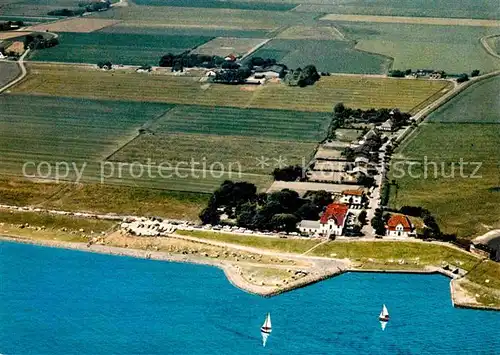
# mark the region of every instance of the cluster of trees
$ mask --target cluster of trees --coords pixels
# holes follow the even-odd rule
[[[462,83],[468,81],[469,81],[469,77],[466,73],[462,73],[464,74],[460,74],[457,78],[457,80],[456,78],[457,83]]]
[[[303,69],[299,68],[295,70],[291,70],[286,74],[284,78],[284,82],[290,86],[297,86],[304,87],[310,85],[312,85],[321,78],[315,66],[313,65],[308,65]]]
[[[295,181],[298,179],[302,179],[304,175],[303,174],[303,169],[301,166],[297,165],[295,166],[289,166],[282,168],[275,168],[273,172],[272,173],[273,176],[275,181]]]
[[[338,103],[334,106],[333,113],[333,117],[332,126],[338,128],[342,127],[347,123],[352,122],[375,123],[381,123],[389,119],[391,119],[394,123],[395,127],[399,127],[407,124],[411,116],[410,113],[402,112],[398,109],[389,109],[385,108],[377,109],[372,108],[367,110],[355,109],[347,107],[342,103]]]
[[[217,56],[213,56],[198,54],[191,54],[187,51],[177,55],[169,53],[161,57],[159,63],[159,67],[186,67],[190,68],[193,67],[214,68],[220,66],[225,62],[224,58]]]
[[[0,25],[0,31],[7,31],[11,30],[16,29],[23,26],[24,25],[23,21],[9,21],[5,22],[1,22]]]
[[[63,16],[67,17],[78,16],[82,15],[87,12],[94,12],[108,10],[111,6],[111,0],[107,0],[103,2],[97,1],[87,2],[83,2],[78,4],[79,8],[75,9],[66,9],[68,8],[53,10],[46,13],[51,16]]]
[[[379,235],[385,235],[385,220],[383,215],[383,211],[381,209],[377,208],[375,211],[374,216],[371,221],[371,225],[374,229],[376,234]]]
[[[325,207],[332,202],[331,195],[325,191],[314,192],[307,199],[299,197],[297,192],[286,189],[268,194],[264,193],[258,193],[255,185],[245,182],[239,182],[225,181],[212,195],[207,206],[200,215],[201,221],[205,224],[215,225],[220,223],[220,217],[223,212],[236,221],[236,224],[241,227],[266,231],[280,231],[291,232],[296,231],[296,224],[303,219],[317,220]]]
[[[33,50],[34,49],[41,49],[53,47],[59,44],[59,42],[57,38],[45,38],[43,35],[39,34],[35,36],[31,35],[26,35],[24,41],[24,48]]]
[[[240,68],[238,69],[229,69],[218,71],[212,79],[212,81],[216,83],[233,84],[237,84],[244,83],[247,78],[251,75],[251,71],[247,68]]]
[[[413,72],[412,71],[411,69],[408,69],[404,71],[400,70],[393,70],[389,72],[389,76],[392,77],[406,77],[404,76],[409,75]]]
[[[267,67],[278,64],[276,63],[278,62],[274,59],[270,58],[263,59],[265,58],[257,57],[251,57],[246,63],[248,66],[252,68],[256,66],[265,67]]]
[[[476,69],[471,72],[471,77],[474,77],[479,76],[480,72],[480,70]]]

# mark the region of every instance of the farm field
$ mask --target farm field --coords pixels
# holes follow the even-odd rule
[[[287,25],[314,25],[316,14],[312,13],[305,13],[278,11],[244,10],[230,9],[202,8],[169,7],[165,6],[142,6],[136,7],[130,6],[117,8],[92,15],[93,17],[104,18],[108,18],[124,21],[124,25],[134,25],[143,27],[154,26],[152,27],[195,28],[224,29],[237,30],[253,30],[257,29],[266,30],[270,30]],[[165,19],[169,19],[166,25]]]
[[[194,36],[163,36],[132,34],[112,34],[97,32],[93,33],[62,33],[59,38],[60,44],[54,47],[35,51],[30,60],[41,61],[83,63],[98,63],[99,61],[108,60],[114,63],[133,65],[156,65],[162,56],[170,52],[178,54],[197,46],[211,39],[210,37]]]
[[[500,134],[500,124],[436,123],[425,123],[408,142],[396,150],[389,176],[389,181],[395,180],[396,184],[391,186],[390,207],[398,208],[404,205],[421,206],[430,210],[436,217],[438,224],[445,233],[453,233],[460,237],[471,238],[492,229],[500,227],[499,180],[498,151],[498,138]],[[463,174],[460,173],[460,159],[470,164],[463,166]],[[408,168],[410,161],[413,165],[418,162],[420,166],[413,166],[410,177]],[[481,164],[478,172],[471,177],[476,167],[475,161]],[[442,111],[433,119],[438,121]],[[422,165],[427,162],[427,169]]]
[[[374,53],[379,53],[394,58],[393,68],[403,70],[408,68],[413,69],[419,69],[428,68],[445,71],[449,73],[469,73],[476,68],[485,73],[500,68],[500,61],[487,53],[480,43],[480,38],[499,31],[492,27],[446,26],[407,24],[401,24],[345,22],[332,22],[348,39],[357,41],[356,48],[362,50]]]
[[[266,58],[273,58],[291,68],[303,67],[310,64],[314,64],[319,71],[347,73],[374,74],[386,73],[391,64],[391,60],[378,55],[358,51],[354,49],[354,43],[345,41],[323,40],[296,40],[274,39],[265,45],[257,50],[252,56]]]
[[[331,120],[330,115],[325,113],[295,112],[296,111],[278,110],[243,109],[236,108],[197,106],[192,105],[188,106],[176,106],[154,121],[147,129],[157,133],[188,133],[225,135],[232,136],[236,135],[255,138],[280,139],[294,141],[307,141],[316,143],[324,138]]]
[[[47,166],[43,174],[43,178],[54,179],[56,162],[66,162],[72,167],[74,162],[79,170],[83,169],[82,182],[102,182],[112,185],[119,185],[199,192],[211,192],[223,181],[230,178],[247,180],[264,189],[270,185],[270,176],[223,173],[218,173],[211,176],[193,175],[189,167],[183,167],[175,171],[166,168],[160,174],[157,168],[152,167],[152,171],[143,171],[141,167],[127,166],[122,170],[118,164],[106,164],[100,163],[137,135],[140,128],[149,121],[160,116],[172,106],[162,104],[141,103],[112,101],[95,101],[55,97],[40,97],[13,95],[0,96],[2,107],[0,115],[0,127],[2,132],[12,132],[9,136],[1,141],[0,148],[2,159],[0,174],[18,176],[29,175],[34,177],[36,164],[43,161],[53,165],[50,175]],[[74,167],[67,176],[63,176],[63,180],[75,180],[77,174]],[[23,168],[25,162],[34,162],[28,167]]]
[[[500,77],[497,76],[490,79],[481,81],[463,92],[453,100],[444,105],[428,117],[429,122],[455,123],[500,123]],[[482,106],[481,102],[487,103]]]
[[[309,161],[317,145],[315,142],[290,141],[286,140],[274,140],[263,138],[221,135],[172,133],[173,134],[162,133],[149,136],[141,135],[108,159],[111,161],[152,163],[156,165],[168,163],[174,165],[188,163],[193,159],[197,163],[197,167],[201,169],[221,171],[232,170],[230,171],[258,174],[269,174],[280,165],[278,161],[281,157],[283,164],[303,165]],[[258,164],[262,156],[267,160],[264,166]]]
[[[435,98],[451,88],[451,83],[444,81],[395,79],[387,78],[346,76],[336,75],[324,77],[312,87],[300,88],[271,83],[260,87],[252,86],[212,85],[207,87],[199,83],[199,78],[162,75],[149,75],[119,72],[110,73],[87,68],[52,65],[30,64],[30,76],[11,91],[19,93],[77,97],[117,99],[126,100],[205,105],[210,106],[228,106],[250,108],[277,109],[319,112],[331,112],[335,103],[342,102],[348,106],[365,109],[386,107],[391,108],[397,107],[404,111],[414,111],[432,96]]]
[[[242,56],[249,52],[254,48],[264,42],[264,39],[252,38],[238,38],[218,37],[199,46],[192,51],[192,53],[207,55],[212,56],[217,55],[215,56],[225,57],[231,54],[238,56]]]
[[[288,39],[295,40],[299,39],[322,40],[344,40],[344,36],[336,27],[332,26],[290,26],[284,30],[279,33],[276,37],[278,39]]]
[[[76,0],[8,0],[0,1],[1,13],[2,16],[12,16],[23,17],[27,16],[32,17],[39,17],[46,16],[49,11],[64,8],[77,8],[80,1]]]
[[[262,0],[260,1],[228,1],[206,0],[171,0],[167,1],[161,0],[132,0],[132,2],[138,5],[155,6],[170,6],[189,7],[212,8],[223,8],[232,9],[253,10],[278,11],[287,11],[292,9],[297,5],[291,4],[268,3]]]
[[[13,80],[21,74],[21,72],[17,63],[11,62],[0,62],[0,88],[1,88]]]
[[[457,18],[420,17],[387,16],[352,15],[340,14],[327,14],[319,20],[338,21],[358,22],[381,23],[394,23],[430,25],[470,26],[485,27],[500,27],[500,21],[495,20],[479,19]]]
[[[104,28],[118,23],[119,21],[112,20],[108,19],[100,19],[85,17],[86,18],[79,17],[81,18],[72,18],[52,23],[46,24],[40,24],[28,27],[27,30],[34,31],[43,32],[47,31],[52,32],[78,32],[87,33],[99,30]]]
[[[217,28],[178,27],[180,28],[173,27],[157,26],[143,26],[139,24],[126,24],[120,23],[113,26],[106,27],[98,31],[100,32],[109,33],[134,34],[160,35],[175,36],[191,36],[214,37],[228,37],[251,38],[266,38],[269,32],[266,30],[221,29]]]
[[[458,2],[453,0],[445,0],[437,2],[431,2],[424,0],[365,0],[343,1],[337,2],[334,6],[331,1],[325,0],[300,0],[301,5],[293,11],[302,11],[322,13],[350,14],[369,15],[400,16],[427,17],[471,18],[484,19],[496,19],[500,18],[500,12],[498,4],[495,0],[489,0],[483,1],[479,7],[475,0],[463,0]]]
[[[268,174],[279,165],[279,160],[284,164],[304,164],[310,159],[319,141],[324,138],[330,119],[329,114],[273,110],[241,109],[217,107],[187,106],[177,106],[153,122],[147,129],[148,133],[138,137],[111,156],[108,160],[131,162],[138,161],[142,163],[152,162],[156,165],[167,162],[174,165],[183,162],[190,162],[192,158],[206,169],[213,170],[226,170],[230,166],[232,171],[240,171],[257,174]],[[263,156],[267,162],[261,166],[257,164]]]

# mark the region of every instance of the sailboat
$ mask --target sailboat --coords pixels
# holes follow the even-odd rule
[[[384,304],[381,312],[379,316],[379,320],[383,322],[388,322],[390,318],[389,313],[385,305],[386,304]]]
[[[261,327],[261,333],[263,341],[263,345],[265,348],[267,340],[272,331],[272,329],[270,313],[268,313],[266,318],[262,326]]]

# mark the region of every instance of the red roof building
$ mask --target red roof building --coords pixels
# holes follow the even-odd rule
[[[320,219],[320,224],[327,224],[329,220],[334,219],[337,226],[343,226],[348,212],[349,206],[345,204],[335,203],[331,203],[333,204],[328,205],[325,211]]]
[[[413,231],[413,227],[408,217],[404,215],[400,215],[392,214],[387,223],[386,228],[387,232],[385,233],[389,236],[400,237],[408,237],[411,232]]]

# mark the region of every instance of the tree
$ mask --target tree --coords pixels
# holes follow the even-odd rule
[[[362,210],[358,216],[358,220],[362,225],[366,224],[367,220],[366,222],[367,212],[364,210]]]
[[[273,229],[280,231],[284,231],[288,233],[293,232],[297,230],[296,226],[299,220],[298,219],[295,215],[286,213],[281,213],[283,214],[277,214],[273,216],[271,220],[271,224],[273,227]]]
[[[301,166],[297,165],[295,166],[289,166],[279,169],[281,168],[275,168],[273,172],[273,176],[275,181],[294,181],[303,176],[303,170]]]
[[[325,207],[332,203],[333,201],[331,194],[324,190],[319,190],[321,191],[316,191],[311,194],[312,198],[312,202],[322,210]]]
[[[334,110],[333,110],[335,115],[342,115],[346,109],[345,105],[341,102],[339,103],[338,103],[334,106]]]
[[[464,73],[462,74],[456,79],[457,83],[461,83],[465,82],[469,80],[469,78],[467,74]]]
[[[220,217],[215,206],[208,206],[200,213],[199,217],[203,224],[209,224],[216,225],[220,223]]]
[[[302,206],[298,208],[296,214],[300,219],[309,220],[318,220],[319,216],[319,212],[320,213],[322,209],[315,204],[311,202],[307,202],[302,205]]]
[[[255,204],[249,202],[244,204],[238,209],[237,216],[238,214],[237,221],[237,225],[241,227],[248,228],[254,228],[254,219],[256,212],[256,208]]]
[[[277,202],[281,207],[282,211],[295,212],[302,205],[303,201],[299,197],[298,192],[288,189],[285,189],[271,193],[268,197],[268,204],[271,202]]]
[[[480,70],[476,69],[471,72],[471,77],[475,77],[479,75],[480,74]]]

